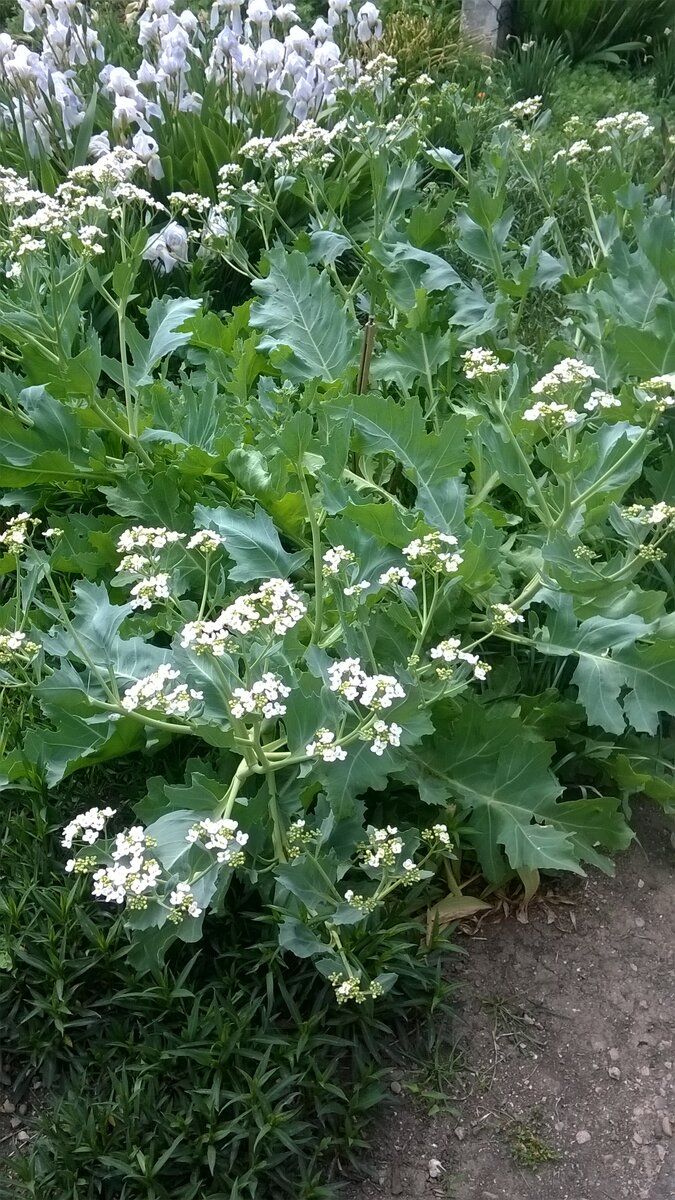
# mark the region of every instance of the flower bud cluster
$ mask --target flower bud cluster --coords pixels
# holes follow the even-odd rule
[[[157,711],[170,716],[188,716],[194,708],[195,703],[203,700],[203,693],[181,683],[167,692],[166,685],[180,677],[180,672],[172,668],[167,664],[162,664],[156,671],[138,681],[126,690],[121,700],[122,707],[130,713],[140,709]]]
[[[233,868],[243,865],[244,860],[243,848],[249,840],[249,835],[241,830],[236,820],[229,818],[221,818],[215,819],[208,818],[194,824],[187,832],[186,841],[190,844],[200,844],[207,850],[215,850],[217,862]]]
[[[508,371],[508,364],[501,361],[491,350],[481,347],[476,347],[462,354],[461,358],[464,364],[466,379],[472,379],[490,376]]]
[[[561,389],[581,386],[590,380],[599,378],[593,367],[576,358],[566,358],[559,363],[549,372],[533,385],[532,392],[536,395],[555,396]]]
[[[0,664],[17,663],[25,664],[33,659],[39,652],[40,646],[28,638],[23,631],[12,631],[8,633],[0,633]]]
[[[414,540],[403,549],[404,556],[411,562],[434,573],[442,573],[452,574],[456,573],[464,559],[460,551],[449,550],[445,547],[457,547],[458,539],[453,535],[438,531],[434,531]]]
[[[230,705],[232,716],[237,719],[252,717],[269,719],[286,714],[286,706],[282,701],[290,695],[290,689],[278,676],[271,672],[267,672],[248,689],[237,687],[232,690],[233,703]]]
[[[473,668],[473,678],[484,682],[491,667],[474,653],[460,648],[461,644],[459,638],[453,637],[444,640],[430,650],[430,658],[440,663],[435,669],[441,680],[448,680],[454,677],[454,664],[463,663]]]

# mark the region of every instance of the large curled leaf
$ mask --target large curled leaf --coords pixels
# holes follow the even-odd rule
[[[578,689],[579,700],[586,710],[589,723],[615,734],[625,733],[627,724],[640,732],[656,733],[660,711],[675,714],[675,641],[636,615],[614,621],[603,617],[592,617],[577,626],[570,599],[564,597],[550,618],[537,646],[542,653],[558,656],[577,655],[577,666],[571,681]]]
[[[576,822],[573,807],[557,802],[562,788],[549,766],[553,748],[549,743],[524,735],[520,718],[492,714],[487,721],[485,709],[477,704],[468,704],[446,734],[408,751],[408,763],[402,772],[403,778],[416,783],[422,795],[438,805],[442,797],[455,802],[465,816],[465,834],[475,849],[486,877],[499,882],[506,874],[504,855],[511,869],[581,871],[580,862],[586,860],[607,869],[612,866],[596,849],[598,843],[613,849],[626,834],[626,826],[616,801],[601,801],[593,811],[579,810]]]
[[[280,247],[267,254],[269,272],[267,276],[254,282],[253,286],[262,299],[253,305],[251,311],[251,326],[264,331],[258,348],[267,351],[287,347],[291,355],[283,360],[282,369],[287,378],[297,383],[317,378],[329,382],[335,381],[357,359],[359,342],[358,326],[348,316],[332,290],[327,275],[316,270],[298,250],[288,254]]]
[[[227,507],[209,508],[198,504],[195,509],[195,523],[197,527],[214,530],[223,537],[226,551],[235,564],[229,573],[230,579],[245,582],[279,577],[286,578],[306,562],[310,554],[306,551],[291,553],[284,550],[277,531],[271,519],[260,506],[256,506],[253,514]]]
[[[129,365],[129,381],[134,391],[152,382],[152,370],[176,349],[190,341],[191,332],[183,330],[183,326],[200,308],[201,302],[185,298],[155,298],[147,313],[148,337],[144,337],[131,322],[127,323],[126,330],[128,345],[131,352],[132,361]],[[124,376],[120,361],[104,356],[102,363],[104,370],[119,386],[124,384]]]
[[[381,396],[366,395],[353,397],[350,408],[338,401],[330,405],[330,411],[339,419],[352,417],[359,447],[371,454],[385,454],[393,457],[417,489],[417,506],[431,525],[441,530],[456,529],[463,524],[463,486],[457,472],[466,462],[464,417],[456,415],[450,417],[439,434],[427,432],[418,401],[413,399],[397,404]]]

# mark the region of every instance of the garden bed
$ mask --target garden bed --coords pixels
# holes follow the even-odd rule
[[[348,1200],[405,1200],[417,1196],[451,1196],[456,1200],[538,1200],[544,1194],[552,1200],[669,1200],[675,1192],[675,1039],[672,1020],[675,989],[675,893],[672,882],[675,859],[670,825],[651,808],[644,807],[637,823],[640,840],[618,861],[615,880],[592,874],[587,881],[549,890],[545,898],[531,906],[527,925],[511,917],[486,918],[472,937],[458,939],[467,956],[459,970],[462,1004],[445,1057],[417,1072],[395,1072],[391,1112],[378,1123],[366,1179],[352,1186]]]

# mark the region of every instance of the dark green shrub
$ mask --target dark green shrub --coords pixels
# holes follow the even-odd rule
[[[565,39],[573,61],[600,59],[611,62],[618,62],[621,55],[640,46],[644,39],[653,36],[675,21],[675,3],[671,0],[520,0],[517,10],[518,31],[522,37]]]

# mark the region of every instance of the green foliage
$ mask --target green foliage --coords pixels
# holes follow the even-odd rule
[[[672,0],[623,0],[618,4],[613,0],[520,0],[517,9],[517,19],[522,35],[538,39],[543,36],[566,39],[573,61],[594,59],[613,63],[619,61],[620,56],[639,48],[645,40],[660,32],[675,20],[675,7]]]
[[[97,207],[103,251],[87,256],[75,230],[53,228],[21,257],[8,204],[1,215],[10,268],[0,290],[0,325],[6,347],[1,399],[0,684],[9,733],[3,735],[0,780],[12,810],[2,850],[13,857],[2,904],[0,1002],[12,1050],[22,1061],[58,1071],[64,1103],[19,1171],[24,1195],[74,1195],[91,1184],[106,1199],[325,1194],[325,1157],[361,1144],[363,1116],[378,1096],[369,1065],[408,1011],[436,994],[433,969],[420,947],[421,916],[479,907],[496,887],[536,888],[541,872],[607,870],[630,841],[630,796],[641,793],[673,809],[668,722],[675,713],[672,435],[675,310],[671,155],[642,83],[643,110],[626,114],[616,76],[603,109],[594,68],[582,71],[577,122],[557,82],[563,49],[539,41],[510,55],[496,82],[469,63],[466,82],[392,84],[386,59],[297,138],[276,97],[257,95],[239,124],[227,124],[217,103],[154,124],[164,178],[146,181],[164,201],[175,186],[195,195],[173,199],[177,230],[150,196]],[[107,762],[138,764],[129,786],[83,795],[77,781]],[[35,842],[65,826],[69,881]],[[40,181],[52,190],[69,165],[64,147]]]
[[[64,892],[56,837],[64,807],[132,797],[143,791],[143,763],[131,763],[126,773],[93,771],[74,795],[72,787],[32,806],[20,797],[8,798],[1,851],[5,876],[0,903],[0,940],[7,951],[0,974],[0,1004],[4,1061],[21,1087],[37,1075],[53,1088],[53,1101],[37,1122],[29,1153],[1,1164],[0,1195],[10,1197],[61,1196],[91,1190],[109,1200],[171,1196],[173,1200],[230,1195],[301,1195],[310,1200],[335,1194],[326,1181],[328,1165],[337,1152],[345,1159],[362,1149],[369,1118],[385,1094],[379,1066],[390,1042],[415,1037],[409,1012],[424,1004],[443,1012],[449,990],[440,977],[437,951],[421,953],[415,925],[398,909],[381,935],[405,985],[397,997],[356,1013],[334,1008],[328,989],[302,964],[289,971],[251,894],[237,893],[226,913],[206,931],[208,952],[196,957],[189,950],[140,978],[129,962],[121,920],[92,904],[81,885]]]
[[[561,37],[553,38],[542,36],[535,40],[510,39],[508,49],[498,61],[497,67],[500,78],[516,100],[525,100],[530,97],[541,96],[548,104],[557,91],[563,90],[565,79],[564,73],[570,62],[565,43]]]

